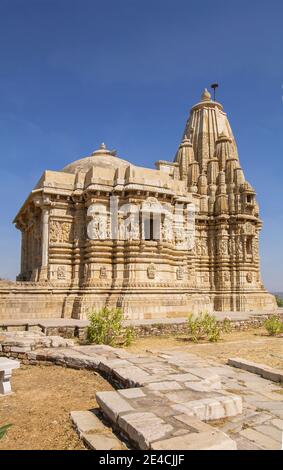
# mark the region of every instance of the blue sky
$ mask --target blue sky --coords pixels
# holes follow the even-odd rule
[[[247,178],[257,190],[264,226],[261,239],[262,272],[266,286],[272,290],[283,291],[283,260],[282,239],[283,221],[282,198],[283,174],[283,27],[283,2],[279,0],[259,1],[123,0],[0,0],[0,192],[1,208],[0,231],[0,276],[12,278],[19,272],[20,242],[19,232],[10,224],[20,206],[45,169],[59,169],[69,162],[89,154],[104,140],[108,147],[117,149],[120,156],[136,164],[150,166],[158,159],[172,159],[180,140],[190,107],[197,102],[203,89],[214,81],[219,82],[218,100],[224,105],[238,144],[240,159]]]

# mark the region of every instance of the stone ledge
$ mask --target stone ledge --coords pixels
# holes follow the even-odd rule
[[[264,378],[276,382],[283,382],[283,370],[272,368],[264,364],[260,364],[241,358],[229,358],[227,362],[228,365],[245,370],[246,371],[259,375]]]
[[[96,416],[94,412],[90,411],[72,411],[70,414],[73,423],[80,437],[86,445],[88,447],[93,450],[121,450],[126,448],[120,440],[113,434],[112,430],[105,426],[100,419]]]

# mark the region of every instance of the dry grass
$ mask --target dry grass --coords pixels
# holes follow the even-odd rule
[[[0,398],[0,425],[9,423],[13,424],[4,438],[0,440],[0,449],[85,449],[72,426],[69,414],[71,410],[86,410],[96,407],[95,392],[100,390],[109,390],[113,389],[103,378],[91,371],[77,370],[51,365],[28,366],[22,365],[20,369],[14,371],[12,377],[12,388],[15,394]]]
[[[167,349],[180,347],[185,351],[193,353],[201,357],[205,357],[212,358],[221,363],[226,363],[229,357],[242,357],[260,363],[264,363],[270,366],[283,369],[283,338],[279,338],[267,336],[264,329],[256,329],[245,331],[237,331],[223,335],[223,339],[217,343],[202,342],[196,344],[189,341],[183,336],[154,337],[138,338],[127,350],[138,353],[141,353],[149,350],[158,352],[163,349]]]

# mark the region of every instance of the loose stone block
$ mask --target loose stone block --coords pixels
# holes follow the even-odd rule
[[[90,449],[95,450],[122,450],[123,446],[121,442],[114,434],[110,435],[95,433],[88,432],[82,434],[82,438],[85,443]]]
[[[26,353],[31,351],[31,348],[27,346],[25,347],[15,346],[11,346],[10,350],[11,352],[20,353]]]
[[[242,400],[240,396],[222,396],[215,398],[208,398],[190,401],[186,403],[171,405],[174,410],[182,412],[186,414],[193,415],[202,420],[206,421],[219,419],[237,415],[238,414],[242,413]]]
[[[150,448],[150,444],[155,440],[160,439],[164,437],[173,430],[173,427],[154,414],[150,412],[137,412],[133,413],[128,413],[122,416],[119,416],[118,421],[119,426],[129,438],[133,442],[136,444],[139,449],[146,450]]]
[[[0,395],[6,395],[10,393],[11,393],[11,384],[10,382],[12,374],[12,370],[20,367],[20,365],[19,361],[9,359],[0,357]]]
[[[72,411],[70,414],[72,420],[79,434],[86,433],[92,430],[104,431],[105,430],[105,426],[104,425],[93,412],[89,411]]]
[[[135,409],[131,405],[116,392],[108,391],[104,392],[96,392],[96,398],[97,402],[103,412],[112,422],[116,422],[119,414],[125,412],[129,411],[133,411]]]

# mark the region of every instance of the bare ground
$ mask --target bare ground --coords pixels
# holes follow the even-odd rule
[[[31,366],[21,365],[21,368],[13,371],[12,380],[12,388],[15,393],[9,396],[0,398],[0,426],[9,423],[13,424],[4,438],[0,440],[0,449],[59,449],[64,450],[77,449],[85,449],[76,432],[72,427],[69,415],[70,411],[91,409],[96,407],[95,392],[103,390],[112,390],[111,385],[98,375],[91,371],[71,369],[53,365],[45,365]]]

